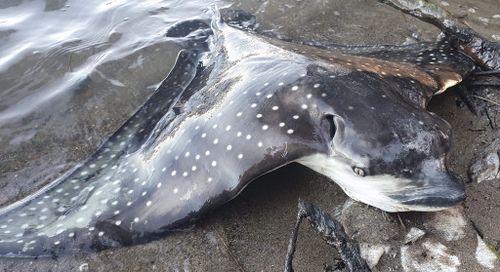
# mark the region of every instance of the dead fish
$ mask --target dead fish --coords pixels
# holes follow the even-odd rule
[[[446,169],[445,157],[450,147],[450,124],[424,108],[433,96],[460,82],[476,68],[475,62],[446,38],[437,43],[421,43],[409,46],[343,47],[332,46],[326,49],[271,39],[241,28],[251,28],[253,22],[229,22],[239,27],[230,26],[216,15],[211,23],[200,20],[182,22],[172,27],[166,34],[184,48],[179,54],[175,67],[149,100],[94,154],[85,162],[33,195],[0,210],[0,255],[12,257],[29,256],[57,256],[63,253],[95,250],[144,242],[192,220],[234,198],[252,181],[269,172],[293,162],[298,162],[328,177],[339,185],[350,197],[389,212],[404,211],[433,211],[447,208],[462,202],[465,190]]]

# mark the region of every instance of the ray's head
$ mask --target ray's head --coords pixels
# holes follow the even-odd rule
[[[408,103],[386,89],[379,89],[373,83],[375,90],[363,92],[350,89],[350,95],[343,97],[339,104],[340,97],[332,97],[327,103],[336,104],[328,115],[331,139],[330,145],[331,150],[326,160],[310,162],[320,167],[320,171],[336,182],[352,198],[389,212],[406,211],[432,211],[444,209],[456,205],[464,199],[464,187],[454,175],[450,174],[445,165],[446,156],[450,148],[450,138],[451,128],[448,123],[436,115],[422,108]]]

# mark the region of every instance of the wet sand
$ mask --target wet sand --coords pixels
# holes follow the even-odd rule
[[[148,244],[105,251],[97,254],[61,257],[57,259],[23,260],[0,260],[0,271],[281,271],[288,241],[295,220],[298,197],[312,202],[332,214],[343,211],[341,219],[349,233],[373,254],[383,253],[373,271],[420,271],[411,265],[415,260],[427,271],[439,271],[450,267],[459,271],[495,271],[479,265],[476,256],[478,233],[486,243],[500,252],[500,180],[485,181],[478,184],[468,181],[467,170],[472,162],[488,153],[500,151],[500,107],[475,98],[481,113],[477,116],[471,114],[453,90],[432,100],[430,109],[452,124],[454,141],[448,160],[449,167],[465,181],[467,198],[463,206],[449,211],[434,213],[387,214],[365,205],[350,202],[340,189],[325,178],[299,165],[290,165],[259,179],[248,187],[234,200],[200,219],[193,228],[176,232],[160,240]],[[272,29],[281,25],[276,31],[285,37],[363,44],[390,43],[403,43],[417,30],[424,39],[431,40],[439,33],[436,29],[397,11],[374,2],[358,0],[346,3],[323,1],[313,5],[305,1],[275,1],[270,2],[246,1],[240,7],[256,12],[262,29]],[[298,247],[294,261],[296,271],[321,271],[325,265],[332,265],[337,257],[334,249],[327,246],[307,224],[302,224]],[[492,19],[493,14],[500,12],[495,0],[480,2],[459,0],[444,7],[488,37],[500,33],[500,19]],[[425,231],[425,235],[413,244],[404,245],[403,239],[413,226]],[[500,88],[487,90],[478,90],[477,95],[500,102]],[[90,148],[74,156],[82,158],[91,152]],[[500,265],[497,259],[493,269],[499,269]],[[441,253],[428,248],[442,249]],[[487,26],[482,18],[489,18]],[[291,15],[296,20],[289,22]]]

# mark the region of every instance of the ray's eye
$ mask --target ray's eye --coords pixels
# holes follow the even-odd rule
[[[357,175],[363,177],[365,176],[365,171],[362,169],[357,167],[353,167],[353,172]]]

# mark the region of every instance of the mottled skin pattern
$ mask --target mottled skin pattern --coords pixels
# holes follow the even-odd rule
[[[94,250],[146,241],[234,198],[251,181],[268,172],[297,160],[324,174],[328,172],[304,159],[318,154],[341,162],[351,174],[369,178],[390,175],[396,180],[412,181],[386,195],[409,210],[450,207],[463,200],[463,188],[454,182],[444,166],[444,158],[449,148],[450,127],[445,121],[424,109],[432,95],[461,81],[474,67],[473,61],[450,46],[446,39],[438,43],[426,43],[403,47],[343,47],[327,46],[323,49],[274,40],[229,26],[215,19],[210,29],[203,21],[184,22],[169,30],[168,35],[183,47],[174,69],[146,104],[87,161],[33,196],[0,210],[0,256],[55,256],[66,252]],[[349,195],[349,188],[341,184]]]

